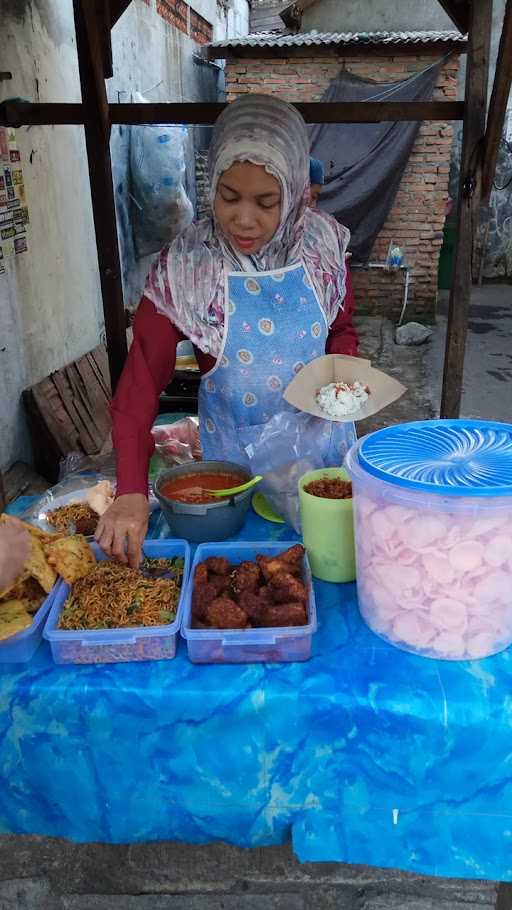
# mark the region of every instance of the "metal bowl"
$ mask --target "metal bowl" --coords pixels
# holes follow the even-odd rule
[[[195,504],[185,503],[170,499],[162,494],[161,490],[164,484],[181,476],[208,473],[239,473],[243,484],[251,478],[251,474],[244,468],[234,463],[219,461],[204,461],[174,467],[163,470],[157,477],[154,486],[154,491],[172,533],[175,537],[185,539],[192,542],[204,542],[224,540],[237,534],[243,525],[251,501],[252,489],[211,503]]]

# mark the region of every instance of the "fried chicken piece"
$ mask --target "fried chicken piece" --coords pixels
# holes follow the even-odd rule
[[[196,567],[194,575],[194,581],[195,585],[200,585],[208,583],[208,572],[207,568],[206,563],[199,563]]]
[[[192,595],[192,612],[194,617],[198,619],[204,619],[209,606],[217,596],[215,588],[208,583],[207,583],[194,588]]]
[[[262,578],[259,566],[255,562],[245,561],[237,566],[233,573],[233,589],[236,594],[241,594],[244,592],[258,593],[257,592],[263,579]]]
[[[297,544],[275,557],[269,557],[258,554],[256,560],[266,580],[270,581],[275,573],[285,571],[297,576],[300,572],[302,560],[305,554],[305,550],[302,545]]]
[[[209,584],[215,589],[216,597],[226,594],[231,597],[232,591],[232,575],[217,575],[213,573],[209,575]]]
[[[269,584],[269,588],[273,599],[275,603],[294,603],[298,602],[306,604],[308,599],[308,593],[303,581],[288,572],[281,571],[273,574],[272,579]]]
[[[194,585],[192,595],[192,612],[194,617],[198,619],[204,619],[207,608],[217,595],[216,588],[209,583],[206,565],[203,563],[197,566],[194,575]]]
[[[267,608],[262,618],[264,627],[275,627],[302,626],[307,624],[307,614],[304,605],[300,603],[289,602],[276,605]]]
[[[245,629],[248,625],[248,618],[246,613],[232,600],[226,597],[220,597],[214,599],[209,605],[206,612],[206,618],[211,627],[219,629]]]
[[[258,625],[262,624],[261,621],[265,612],[268,608],[269,604],[264,601],[266,600],[261,598],[256,594],[249,591],[245,591],[240,594],[238,602],[240,607],[247,615],[253,624]]]
[[[226,558],[222,557],[209,557],[205,563],[208,572],[218,575],[230,575],[232,571],[232,566]]]

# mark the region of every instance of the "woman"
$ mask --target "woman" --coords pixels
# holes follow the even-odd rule
[[[348,329],[343,307],[346,290],[345,254],[350,232],[330,218],[309,208],[309,144],[305,124],[295,107],[270,96],[249,95],[228,106],[215,124],[209,156],[213,217],[193,224],[160,253],[149,275],[135,320],[133,342],[113,403],[113,440],[117,458],[117,499],[99,521],[96,538],[106,552],[135,567],[139,562],[148,520],[147,485],[148,462],[153,449],[151,427],[158,410],[158,397],[174,373],[177,342],[187,338],[193,343],[202,377],[199,396],[201,439],[204,459],[224,459],[243,463],[246,456],[241,440],[255,439],[262,426],[275,412],[289,408],[281,394],[301,366],[326,352],[345,352],[343,341]],[[343,448],[345,424],[339,443]]]

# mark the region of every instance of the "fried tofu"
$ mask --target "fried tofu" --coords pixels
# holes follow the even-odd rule
[[[48,562],[67,583],[71,584],[90,573],[96,564],[94,555],[85,538],[79,534],[72,537],[63,538],[53,541],[45,546]]]
[[[20,582],[16,583],[10,591],[10,595],[7,599],[21,600],[27,602],[27,609],[29,613],[34,614],[39,609],[46,597],[46,593],[40,584],[38,580],[29,576]]]
[[[36,579],[46,593],[50,593],[57,577],[53,567],[47,558],[40,540],[34,535],[31,542],[32,544],[30,555],[24,566],[24,572]]]
[[[17,599],[14,599],[0,603],[0,640],[6,639],[30,626],[32,622],[32,618],[27,609],[28,601]]]

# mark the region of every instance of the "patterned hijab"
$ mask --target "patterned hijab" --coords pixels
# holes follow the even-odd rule
[[[233,249],[212,216],[192,224],[160,253],[149,274],[144,293],[165,316],[204,352],[217,355],[220,350],[224,319],[225,276],[230,271],[270,271],[304,261],[329,324],[334,320],[345,296],[345,254],[350,235],[348,230],[328,216],[307,208],[309,181],[309,144],[306,125],[294,106],[272,96],[249,94],[225,107],[215,125],[209,152],[209,171],[212,211],[219,177],[236,161],[248,161],[262,166],[279,181],[281,189],[281,212],[279,226],[273,238],[256,254],[246,257]]]

